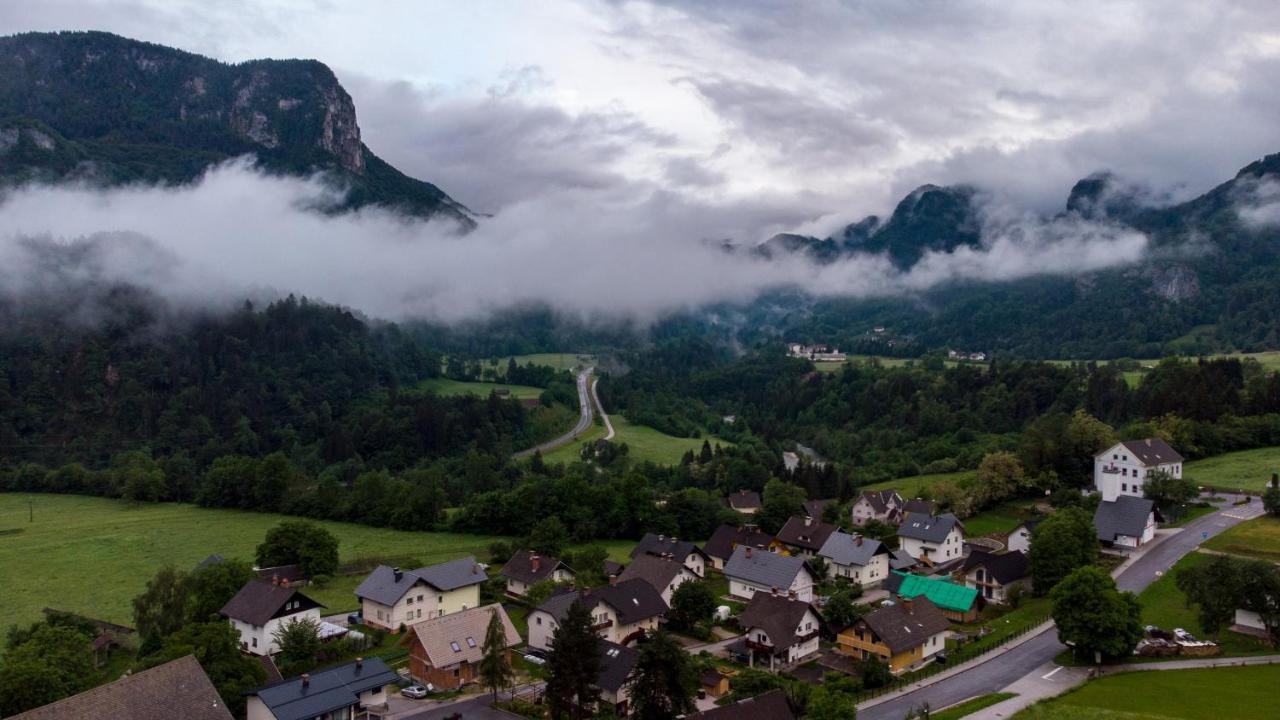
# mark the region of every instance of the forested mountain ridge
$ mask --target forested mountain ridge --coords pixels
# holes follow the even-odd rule
[[[300,176],[323,170],[348,191],[341,209],[383,204],[414,215],[452,218],[466,228],[475,226],[470,213],[436,186],[404,175],[374,154],[362,141],[354,103],[327,65],[314,60],[256,60],[231,65],[168,47],[99,32],[59,32],[0,36],[0,179],[7,183],[76,179],[109,186],[133,182],[181,184],[192,181],[212,165],[243,155],[255,155],[260,167],[271,172]]]

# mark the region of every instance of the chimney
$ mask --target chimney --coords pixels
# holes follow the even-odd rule
[[[1152,439],[1150,438],[1145,439],[1145,443],[1149,448],[1152,444]]]
[[[663,534],[659,534],[657,538],[659,542],[665,542],[665,535]]]
[[[400,567],[392,567],[394,579],[397,583],[401,581],[403,577],[403,574]]]
[[[278,574],[273,573],[271,581],[271,585],[280,585],[281,583]]]
[[[355,658],[355,665],[357,669],[358,669],[362,668],[363,662],[363,658],[359,656]]]
[[[749,545],[745,549],[745,557],[749,560],[752,556],[752,549]]]
[[[863,537],[859,534],[855,536],[854,542],[855,540],[855,545],[859,547],[863,545]]]
[[[777,586],[773,586],[772,588],[771,586],[771,595],[776,596],[778,596],[779,592],[779,588]]]
[[[805,516],[804,523],[807,528],[813,524],[813,518],[810,516]]]
[[[793,600],[793,601],[797,599],[797,595],[796,591],[792,590],[788,590],[787,596],[789,600]]]
[[[616,574],[610,574],[609,578],[609,582],[610,586],[616,586],[618,577]]]
[[[899,597],[902,606],[904,610],[907,614],[913,614],[913,599],[900,596]]]
[[[533,553],[530,557],[531,568],[533,572],[537,573],[540,569],[540,557]]]
[[[305,688],[309,686],[310,678],[309,673],[304,673],[300,676],[302,681],[302,686]]]

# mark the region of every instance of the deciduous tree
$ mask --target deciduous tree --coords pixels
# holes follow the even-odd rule
[[[1052,613],[1061,642],[1072,644],[1077,657],[1092,658],[1096,655],[1108,657],[1121,657],[1127,655],[1142,637],[1141,608],[1134,594],[1118,590],[1113,579],[1101,568],[1091,566],[1078,568],[1056,585],[1050,595],[1052,602]]]
[[[311,577],[322,575],[333,575],[338,566],[338,540],[326,529],[312,522],[301,520],[288,520],[269,530],[263,542],[257,546],[256,559],[259,567],[270,567],[293,564],[298,564],[303,573]]]
[[[1085,510],[1074,506],[1054,512],[1033,530],[1028,559],[1034,594],[1041,596],[1047,594],[1055,585],[1077,568],[1093,563],[1097,555],[1097,539],[1092,520]]]

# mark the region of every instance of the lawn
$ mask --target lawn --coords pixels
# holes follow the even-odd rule
[[[979,696],[936,712],[931,712],[929,716],[930,720],[959,720],[978,711],[999,703],[1016,696],[1016,693],[998,692]]]
[[[1027,501],[1006,502],[1000,505],[963,520],[967,537],[981,537],[995,534],[1004,535],[1024,521],[1033,516],[1030,507],[1031,503]]]
[[[955,624],[954,629],[969,632],[975,632],[983,626],[990,627],[993,631],[976,642],[981,642],[986,648],[1000,643],[1004,638],[1040,624],[1049,618],[1051,610],[1051,602],[1048,597],[1041,598],[1031,597],[1028,592],[1018,608],[1001,614],[1004,607],[990,603],[982,612],[978,621],[970,624]]]
[[[1204,635],[1194,607],[1187,607],[1185,596],[1177,587],[1175,580],[1177,572],[1183,568],[1190,567],[1209,560],[1210,556],[1200,553],[1191,553],[1180,560],[1166,573],[1145,589],[1139,596],[1144,624],[1153,624],[1169,632],[1178,627],[1185,629],[1200,639],[1213,639]],[[1224,630],[1219,639],[1224,655],[1243,655],[1265,653],[1268,649],[1255,638]]]
[[[957,472],[922,475],[891,480],[876,483],[859,488],[859,490],[874,490],[892,488],[897,490],[903,497],[908,499],[927,496],[929,487],[941,481],[949,481],[960,485],[976,477],[976,471],[958,471]]]
[[[1276,561],[1280,561],[1280,519],[1264,516],[1234,526],[1211,538],[1203,544],[1205,548],[1238,555],[1242,555]]]
[[[442,378],[433,378],[421,382],[419,387],[424,390],[429,390],[443,397],[449,397],[470,394],[479,397],[487,397],[494,391],[507,391],[511,397],[519,399],[538,399],[545,390],[535,387],[483,382],[466,382]]]
[[[560,370],[569,370],[594,364],[595,360],[593,356],[574,353],[539,353],[500,358],[486,362],[497,367],[500,373],[505,373],[509,360],[514,359],[519,366],[529,365],[548,366]]]
[[[1269,447],[1228,453],[1186,463],[1184,470],[1185,477],[1200,485],[1224,489],[1258,493],[1262,491],[1274,472],[1280,471],[1280,447]]]
[[[210,554],[252,560],[255,548],[269,528],[288,518],[278,515],[173,504],[131,506],[121,501],[80,496],[0,493],[0,588],[4,589],[6,616],[0,626],[35,621],[45,606],[67,610],[119,623],[131,624],[130,599],[142,591],[147,580],[165,563],[188,569]],[[339,540],[342,563],[368,558],[414,559],[427,565],[473,554],[483,559],[496,537],[399,531],[338,522],[322,522]],[[360,577],[337,577],[324,588],[317,588],[314,596],[334,613],[355,608],[351,592]],[[34,522],[28,522],[29,500],[34,510]]]
[[[1052,699],[1035,704],[1014,715],[1017,720],[1075,720],[1079,719],[1130,720],[1161,718],[1182,718],[1188,720],[1217,720],[1222,717],[1237,720],[1268,720],[1276,716],[1275,689],[1280,683],[1280,665],[1226,668],[1129,672],[1111,675],[1092,681]]]
[[[718,444],[728,446],[732,444],[714,437],[698,438],[682,438],[671,436],[650,427],[630,424],[623,415],[609,415],[616,434],[612,442],[628,444],[630,458],[637,462],[647,461],[662,465],[677,465],[687,451],[699,452],[705,439],[709,440],[713,447]],[[598,423],[576,441],[545,455],[544,461],[550,463],[566,463],[578,460],[583,446],[594,439],[601,438],[606,434],[603,424]]]

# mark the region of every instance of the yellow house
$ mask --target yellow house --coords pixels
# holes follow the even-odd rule
[[[361,602],[362,621],[367,625],[395,632],[401,628],[424,620],[478,607],[480,603],[480,586],[488,577],[473,556],[460,559],[415,570],[403,571],[399,568],[379,566],[356,588],[355,594]]]
[[[924,664],[945,647],[945,637],[951,624],[943,614],[928,598],[918,597],[913,599],[898,598],[893,605],[882,607],[860,619],[837,636],[837,647],[840,652],[862,660],[876,658],[888,664],[894,673],[916,668]]]

